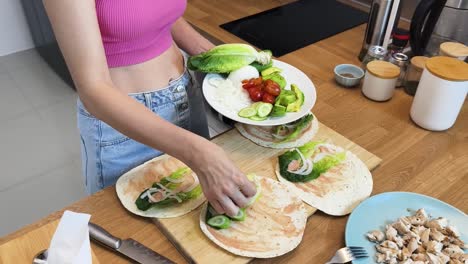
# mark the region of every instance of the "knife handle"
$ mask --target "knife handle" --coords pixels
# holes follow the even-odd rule
[[[117,250],[121,245],[121,241],[120,239],[113,236],[111,234],[101,227],[97,225],[90,222],[88,224],[89,230],[89,234],[91,238],[113,249]]]

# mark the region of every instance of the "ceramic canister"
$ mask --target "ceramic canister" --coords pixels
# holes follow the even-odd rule
[[[392,63],[385,61],[372,61],[367,64],[367,70],[365,75],[363,84],[362,89],[363,94],[370,99],[377,101],[385,101],[390,99],[393,95],[395,88],[397,80],[400,74],[400,68]]]
[[[454,58],[440,56],[429,58],[426,62],[426,66],[421,77],[411,108],[410,115],[413,121],[420,126],[428,130],[439,131],[445,130],[453,126],[464,102],[468,91],[468,64]]]

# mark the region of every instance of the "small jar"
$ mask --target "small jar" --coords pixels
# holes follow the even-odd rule
[[[414,56],[410,61],[405,78],[404,83],[404,89],[407,94],[414,96],[421,77],[423,71],[425,66],[426,61],[429,57],[421,56]]]
[[[402,53],[394,53],[389,60],[389,62],[399,67],[400,69],[400,75],[397,80],[396,87],[400,87],[404,84],[403,83],[408,65],[408,60],[409,60],[408,56]]]
[[[445,130],[453,126],[464,102],[468,91],[468,64],[454,58],[439,56],[428,59],[416,92],[411,108],[410,115],[413,121],[420,126],[428,130],[437,131]]]
[[[365,75],[363,84],[362,89],[363,94],[370,99],[377,101],[386,101],[390,99],[393,95],[395,88],[397,80],[400,74],[400,68],[392,63],[385,61],[371,61],[367,66],[367,70]]]
[[[461,43],[455,42],[445,42],[440,45],[439,54],[441,56],[445,56],[455,58],[460,60],[463,61],[467,58],[468,54],[468,47],[465,45]]]
[[[368,51],[368,52],[365,56],[362,61],[362,69],[366,70],[366,67],[369,62],[377,60],[384,60],[387,53],[387,51],[381,46],[371,46]]]

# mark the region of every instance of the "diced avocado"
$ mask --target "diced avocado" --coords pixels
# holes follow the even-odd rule
[[[280,105],[286,107],[291,103],[295,102],[296,100],[296,96],[294,92],[289,90],[282,90],[280,94],[276,99],[275,105],[278,106]]]
[[[287,83],[285,79],[279,72],[277,72],[264,76],[262,76],[263,80],[269,80],[269,79],[275,82],[279,85],[281,89],[283,89],[285,88]]]
[[[291,85],[292,90],[295,94],[297,98],[297,100],[292,103],[287,105],[287,112],[295,112],[299,111],[304,102],[304,95],[302,91],[294,84]]]
[[[286,107],[285,107],[281,105],[275,105],[272,110],[270,114],[270,116],[275,117],[280,117],[285,115],[286,113]]]
[[[262,78],[264,76],[265,76],[275,73],[283,71],[282,70],[276,67],[270,67],[266,69],[261,71]]]

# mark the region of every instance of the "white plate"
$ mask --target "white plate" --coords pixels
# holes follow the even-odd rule
[[[304,94],[305,98],[304,103],[299,112],[290,112],[282,117],[270,117],[263,121],[256,121],[246,118],[239,117],[238,112],[242,109],[228,110],[225,106],[220,104],[214,99],[216,87],[210,84],[208,80],[212,78],[221,77],[221,75],[212,73],[206,75],[203,82],[203,93],[209,105],[222,115],[232,120],[242,123],[260,126],[272,126],[285,124],[297,120],[310,112],[316,101],[316,92],[315,87],[311,80],[300,70],[284,62],[273,60],[273,66],[282,69],[281,75],[285,78],[287,82],[286,89],[290,89],[290,84],[296,84]],[[243,89],[241,86],[239,89]]]

